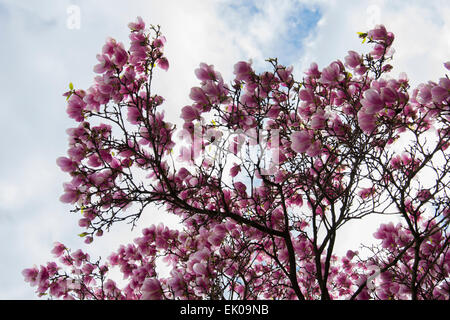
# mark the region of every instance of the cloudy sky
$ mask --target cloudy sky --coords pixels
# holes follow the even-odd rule
[[[70,178],[59,170],[54,159],[65,154],[67,147],[66,128],[74,126],[74,122],[66,116],[64,93],[72,81],[77,88],[89,88],[94,75],[91,68],[97,63],[95,58],[108,35],[128,44],[127,24],[140,14],[146,22],[160,25],[168,40],[165,50],[171,65],[168,72],[158,72],[155,84],[158,93],[166,98],[165,109],[174,122],[179,115],[182,106],[189,104],[189,89],[197,83],[193,70],[203,61],[213,65],[230,81],[235,61],[252,59],[255,67],[260,70],[265,68],[265,58],[278,57],[281,63],[294,66],[295,74],[299,76],[311,62],[316,61],[321,69],[337,58],[343,59],[348,50],[366,51],[355,32],[366,31],[377,23],[382,23],[396,34],[393,77],[405,71],[414,85],[430,80],[436,80],[444,74],[443,62],[450,60],[450,3],[446,0],[357,1],[343,0],[259,0],[239,1],[229,0],[139,1],[99,0],[95,1],[79,0],[0,0],[0,94],[0,127],[3,131],[0,139],[0,299],[35,299],[34,289],[23,282],[20,270],[35,265],[44,264],[51,259],[50,252],[55,241],[60,241],[69,247],[87,249],[92,257],[105,257],[122,243],[127,243],[136,237],[145,225],[164,220],[170,224],[175,221],[155,209],[150,209],[133,232],[128,225],[118,226],[88,248],[77,235],[80,231],[76,216],[69,213],[70,207],[59,202],[63,182]],[[344,247],[356,238],[369,237],[376,226],[370,226],[363,233],[355,231],[343,239]]]

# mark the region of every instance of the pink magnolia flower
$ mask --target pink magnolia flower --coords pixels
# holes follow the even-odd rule
[[[368,37],[373,39],[374,40],[384,40],[387,38],[388,34],[386,29],[384,25],[376,25],[374,29],[370,30],[368,33]]]
[[[198,119],[200,118],[200,114],[198,110],[195,108],[191,106],[186,106],[182,108],[182,111],[181,118],[183,118],[185,122],[191,122],[196,119]]]
[[[252,79],[252,75],[253,71],[251,67],[251,63],[249,63],[244,61],[240,61],[234,65],[234,73],[236,76],[235,80],[240,81],[249,81]]]
[[[367,134],[369,134],[373,132],[373,131],[376,127],[376,118],[373,114],[367,113],[366,114],[365,109],[360,109],[358,112],[358,119],[359,125],[363,132]]]
[[[177,177],[178,177],[182,180],[184,181],[187,177],[191,175],[189,171],[185,168],[183,167],[179,169],[177,173]]]
[[[202,81],[214,80],[212,81],[214,81],[219,79],[219,75],[217,73],[214,69],[213,65],[208,65],[204,63],[200,63],[200,68],[195,69],[195,74],[198,79]]]
[[[450,61],[449,61],[445,63],[444,62],[444,67],[448,70],[450,70]]]
[[[114,48],[113,55],[111,61],[120,69],[127,63],[128,59],[128,54],[126,50],[124,48],[122,43],[120,43]]]
[[[80,249],[79,249],[73,253],[72,254],[72,258],[74,259],[74,263],[78,266],[81,266],[82,262],[89,259],[89,255],[85,253]]]
[[[229,143],[228,147],[228,151],[232,152],[233,154],[237,155],[241,148],[241,145],[238,143],[234,141],[233,141]]]
[[[221,245],[224,238],[225,238],[227,230],[225,226],[221,224],[220,224],[213,229],[209,237],[208,236],[208,240],[212,245],[217,246]]]
[[[192,149],[188,147],[184,146],[182,146],[180,150],[180,153],[178,157],[179,161],[184,162],[190,162],[193,160]]]
[[[60,201],[66,203],[75,203],[78,199],[80,194],[79,193],[78,189],[71,183],[64,183],[63,185],[65,193],[60,197]]]
[[[384,46],[380,44],[376,44],[373,48],[373,49],[370,53],[371,56],[376,59],[380,59],[385,52],[385,48]]]
[[[160,68],[166,71],[167,71],[169,67],[169,63],[167,59],[168,58],[163,57],[158,59],[157,60],[156,62]]]
[[[234,183],[234,187],[238,194],[243,195],[245,196],[246,194],[246,187],[244,183],[238,181]]]
[[[150,47],[148,46],[148,42],[145,36],[142,32],[132,32],[129,37],[131,41],[131,45],[129,50],[131,54],[129,60],[131,65],[136,66],[137,70],[141,70],[140,65],[145,62],[147,58],[147,54],[150,50]]]
[[[385,87],[381,88],[381,99],[389,103],[395,103],[398,99],[399,98],[397,92],[391,88],[389,87]]]
[[[346,254],[346,257],[350,260],[352,260],[354,256],[358,254],[357,250],[356,252],[351,250],[348,250]]]
[[[357,66],[355,69],[356,74],[361,75],[362,75],[367,71],[367,67],[363,66],[365,65],[359,65],[361,66]]]
[[[102,165],[102,161],[100,159],[96,154],[92,154],[88,159],[88,164],[92,167],[96,168],[101,166]]]
[[[203,82],[202,89],[203,91],[213,103],[221,103],[223,98],[227,95],[227,87],[228,86],[224,85],[222,78],[216,82],[212,80],[208,80]],[[220,73],[219,76],[220,78]]]
[[[361,103],[365,110],[365,113],[372,114],[374,114],[378,112],[383,109],[384,105],[384,102],[377,90],[373,89],[369,89],[364,92],[364,97],[361,101]]]
[[[120,292],[116,284],[113,280],[109,279],[107,280],[106,280],[103,287],[106,294],[111,296],[115,296]]]
[[[207,105],[209,102],[207,97],[205,93],[201,88],[197,87],[193,87],[191,90],[189,97],[197,103],[201,104],[202,105]]]
[[[314,129],[324,129],[325,127],[327,118],[326,117],[323,111],[324,110],[320,110],[311,117],[311,128]]]
[[[433,297],[437,300],[448,300],[450,296],[449,294],[450,290],[450,285],[447,283],[443,283],[442,285],[438,286],[433,289]]]
[[[400,223],[396,226],[391,222],[387,224],[381,224],[379,228],[373,235],[376,239],[378,239],[382,240],[382,246],[385,248],[391,248],[395,246],[396,244],[396,239],[398,236],[398,231],[401,227]]]
[[[86,264],[84,265],[83,265],[82,269],[84,273],[88,275],[92,273],[92,271],[96,268],[91,264]]]
[[[78,122],[82,122],[84,119],[83,111],[86,107],[86,103],[76,94],[72,94],[68,102],[67,111],[68,116]]]
[[[67,286],[63,285],[66,283],[63,281],[57,281],[50,284],[49,291],[50,295],[60,298],[67,290]]]
[[[193,271],[197,274],[201,276],[207,276],[209,272],[207,267],[204,263],[200,262],[198,262],[193,265]]]
[[[402,166],[402,162],[401,157],[402,156],[398,155],[394,157],[393,157],[390,162],[390,166],[391,165],[393,169],[398,169]]]
[[[345,58],[345,65],[346,65],[351,68],[355,68],[360,65],[362,60],[360,55],[357,52],[353,51],[349,51],[347,56]]]
[[[160,37],[159,37],[153,41],[153,46],[157,48],[162,48],[167,41],[165,37],[166,36],[162,36]]]
[[[110,96],[113,91],[113,86],[108,80],[110,79],[106,79],[101,77],[97,77],[96,79],[98,92],[103,95],[106,99]]]
[[[341,81],[345,78],[345,76],[341,71],[341,63],[340,63],[336,61],[334,62],[333,62],[327,67],[322,70],[321,81],[322,83],[331,85],[336,84]]]
[[[55,242],[53,250],[50,252],[53,253],[56,257],[60,257],[64,252],[66,248],[64,245],[58,242]]]
[[[109,36],[106,40],[105,44],[103,45],[102,52],[103,54],[107,54],[110,56],[112,56],[114,52],[114,49],[117,45],[117,43],[115,39],[110,37]]]
[[[230,170],[230,174],[232,178],[233,176],[233,178],[237,176],[237,175],[241,170],[241,169],[240,165],[236,164],[235,162],[233,166]]]
[[[138,124],[142,119],[141,112],[134,106],[128,106],[127,111],[127,120],[132,124]]]
[[[312,138],[308,132],[306,131],[302,131],[298,132],[294,132],[291,136],[291,141],[292,141],[291,145],[291,149],[296,152],[299,153],[303,153],[307,151],[310,146],[312,142]]]
[[[429,200],[432,196],[429,189],[421,189],[417,194],[417,199],[421,201],[425,201]]]
[[[112,63],[110,59],[106,54],[101,54],[103,55],[98,54],[97,57],[98,62],[99,60],[99,64],[95,65],[93,69],[94,72],[100,74],[112,69]]]
[[[418,90],[416,100],[421,104],[427,104],[432,101],[431,86],[428,84],[421,84],[418,86]]]
[[[273,105],[269,110],[266,115],[267,115],[267,117],[272,119],[276,119],[280,113],[281,110],[279,106],[277,105]]]
[[[312,64],[311,62],[310,68],[304,73],[307,75],[314,78],[319,78],[321,74],[319,70],[318,71],[318,66],[314,61]]]
[[[174,290],[176,296],[181,296],[183,295],[186,284],[184,280],[183,275],[179,272],[172,270],[171,273],[171,277],[168,281],[168,283],[172,290]]]
[[[345,134],[345,128],[346,128],[341,119],[338,115],[335,115],[332,121],[332,129],[335,135],[337,136],[341,136]]]
[[[368,188],[365,188],[359,191],[358,194],[362,199],[365,199],[372,195],[375,191],[376,190],[372,187]]]
[[[437,103],[441,103],[442,101],[446,101],[449,96],[450,98],[450,79],[445,78],[441,78],[439,82],[439,85],[434,86],[431,90],[431,93],[433,101]]]
[[[301,91],[300,89],[299,95],[300,99],[306,102],[310,102],[314,101],[314,93],[309,89],[302,89]]]
[[[23,277],[24,276],[26,282],[30,282],[30,286],[31,284],[33,286],[37,284],[38,280],[39,271],[37,267],[33,267],[35,268],[24,269],[22,272]]]
[[[195,177],[191,177],[187,182],[188,186],[190,186],[194,187],[198,185],[199,181],[199,179]]]
[[[130,22],[128,25],[128,27],[133,31],[137,31],[146,29],[145,28],[145,23],[142,18],[143,17],[138,16],[136,22]]]
[[[90,221],[88,219],[84,218],[80,219],[78,224],[79,224],[80,227],[88,227],[90,225]]]
[[[309,147],[306,152],[307,155],[311,157],[315,157],[319,155],[320,154],[322,150],[322,146],[320,142],[321,141],[314,141]]]
[[[58,166],[60,167],[62,171],[67,172],[72,172],[76,170],[77,169],[77,165],[70,159],[66,157],[59,157],[56,161]]]
[[[278,75],[282,81],[286,83],[290,83],[292,81],[292,77],[291,75],[293,70],[293,66],[289,66],[291,67],[278,67],[277,70]]]

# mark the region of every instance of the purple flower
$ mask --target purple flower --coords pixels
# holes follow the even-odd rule
[[[249,81],[251,80],[251,76],[253,72],[252,68],[250,63],[244,61],[240,61],[234,65],[234,73],[236,76],[235,80],[240,81]]]
[[[364,99],[361,100],[361,104],[365,109],[365,113],[372,114],[374,114],[380,111],[384,106],[384,102],[377,90],[373,89],[369,89],[364,92]]]
[[[321,77],[321,81],[322,83],[331,85],[336,84],[341,81],[345,78],[344,74],[341,71],[341,66],[339,62],[332,62],[329,66],[323,69]]]
[[[355,68],[361,64],[361,57],[357,52],[353,51],[349,51],[347,56],[345,58],[345,65],[351,68]]]
[[[312,116],[311,121],[311,128],[314,129],[324,129],[325,127],[327,118],[325,116],[323,111],[320,111],[318,112]]]
[[[166,71],[167,71],[169,67],[169,63],[167,59],[168,58],[163,57],[158,59],[157,60],[156,62],[160,68]]]
[[[387,38],[388,34],[386,29],[384,25],[376,25],[374,29],[370,30],[368,33],[368,37],[373,39],[374,40],[383,40]]]
[[[200,115],[197,109],[191,106],[186,106],[182,108],[182,111],[181,118],[183,118],[185,122],[191,122],[194,120],[199,118],[200,116]]]
[[[374,115],[375,114],[367,113],[365,111],[363,107],[358,113],[358,119],[359,125],[362,131],[368,134],[372,133],[372,132],[376,127],[376,119]]]
[[[50,252],[52,253],[57,257],[59,257],[64,253],[65,249],[66,249],[64,245],[58,242],[56,242],[55,241],[53,250]]]
[[[312,141],[312,137],[310,135],[307,131],[302,131],[300,132],[294,132],[291,136],[291,141],[292,141],[291,145],[291,149],[298,153],[303,153],[307,151],[310,146]]]
[[[214,67],[212,65],[208,65],[204,63],[200,63],[200,68],[195,69],[195,74],[198,79],[202,81],[212,80],[216,80],[219,78],[217,72],[214,71]]]
[[[66,157],[59,157],[56,161],[58,166],[60,167],[62,171],[67,172],[71,172],[75,171],[77,167],[75,163],[70,159]]]
[[[153,278],[146,278],[141,288],[142,293],[141,300],[160,300],[162,297],[162,291],[160,283],[157,279]]]
[[[450,61],[449,61],[445,63],[444,62],[444,67],[448,70],[450,70]]]
[[[145,28],[145,23],[142,18],[143,17],[139,17],[141,16],[137,17],[137,21],[135,22],[130,22],[128,25],[128,27],[133,31],[137,31],[146,29]]]

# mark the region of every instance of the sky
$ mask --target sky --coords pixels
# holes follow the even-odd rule
[[[176,219],[155,208],[148,209],[134,231],[126,224],[116,226],[107,234],[88,247],[77,235],[80,231],[77,217],[70,213],[71,206],[60,203],[58,199],[63,190],[62,183],[71,179],[56,166],[56,158],[66,155],[67,145],[66,129],[76,125],[65,113],[65,98],[61,95],[72,81],[76,88],[87,88],[92,84],[94,75],[92,68],[96,63],[96,57],[108,35],[128,45],[128,23],[140,15],[148,23],[160,25],[167,39],[165,52],[171,64],[167,72],[161,71],[156,74],[155,90],[166,99],[164,107],[169,120],[177,122],[183,106],[190,103],[188,96],[191,87],[199,84],[193,72],[201,61],[214,65],[228,82],[232,79],[233,65],[238,61],[251,59],[255,68],[261,70],[268,66],[264,59],[277,57],[282,64],[294,66],[294,74],[300,78],[310,63],[316,61],[321,69],[336,59],[343,59],[349,49],[365,53],[369,47],[362,44],[356,33],[368,30],[380,22],[396,35],[393,77],[405,71],[413,86],[431,80],[436,80],[444,75],[443,62],[450,60],[450,2],[443,0],[378,1],[328,0],[251,0],[247,1],[227,0],[141,1],[99,0],[95,1],[79,0],[0,0],[0,112],[0,127],[3,131],[0,140],[0,299],[36,299],[35,290],[22,280],[21,270],[51,261],[53,242],[58,241],[73,249],[80,248],[89,252],[92,257],[106,257],[121,244],[129,243],[138,236],[143,227],[162,221],[169,225],[176,225]],[[343,248],[354,244],[355,239],[368,240],[377,226],[373,223],[363,228],[349,229],[341,239]]]

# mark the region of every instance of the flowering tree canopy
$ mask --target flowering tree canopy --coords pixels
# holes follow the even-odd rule
[[[301,80],[294,79],[292,67],[281,66],[276,59],[268,59],[269,71],[257,73],[250,62],[240,61],[234,65],[234,79],[228,85],[212,65],[201,63],[195,74],[201,82],[189,92],[193,104],[181,107],[182,129],[164,120],[163,98],[151,89],[158,69],[168,70],[169,63],[162,50],[166,41],[158,26],[147,26],[140,17],[136,22],[129,24],[131,44],[128,48],[110,37],[97,57],[94,84],[86,90],[70,88],[66,94],[68,115],[79,124],[67,130],[69,141],[68,156],[57,159],[57,164],[72,177],[65,185],[61,201],[72,205],[81,216],[78,224],[86,230],[80,235],[89,244],[120,220],[135,224],[150,204],[156,204],[180,218],[180,228],[171,229],[161,224],[143,229],[142,236],[112,253],[107,261],[93,260],[82,250],[72,251],[59,242],[52,249],[57,261],[22,271],[25,280],[37,288],[37,294],[66,299],[443,299],[450,299],[450,258],[448,228],[450,213],[449,193],[450,79],[446,75],[436,82],[430,81],[411,91],[405,74],[396,79],[386,76],[391,70],[393,34],[380,25],[359,36],[372,47],[367,55],[349,51],[343,62],[338,59],[320,71],[314,62]],[[345,256],[336,256],[340,230],[349,222],[358,223],[373,215],[391,216],[402,222],[381,224],[374,235],[374,245],[350,249]],[[113,267],[119,268],[128,284],[120,287],[108,274]],[[155,264],[161,259],[169,265],[170,275],[159,275]]]

